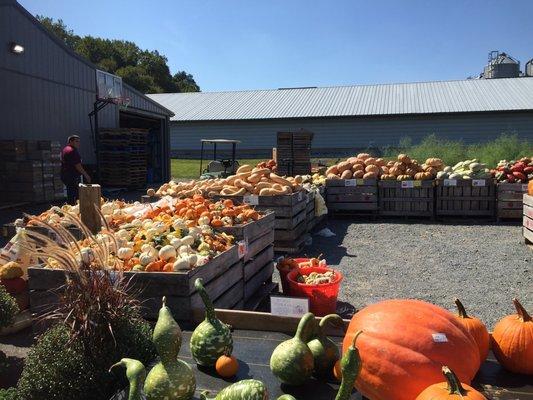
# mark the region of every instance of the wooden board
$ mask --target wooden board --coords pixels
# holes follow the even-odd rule
[[[527,184],[515,183],[497,183],[497,219],[516,219],[518,220],[522,218],[523,204],[523,195],[527,193]]]
[[[473,180],[464,180],[460,179],[454,181],[457,186],[445,186],[444,181],[438,180],[436,191],[436,215],[441,216],[476,216],[495,217],[496,207],[496,186],[493,179],[478,180],[483,182],[485,186],[473,186]]]
[[[273,260],[274,256],[274,249],[273,245],[270,245],[250,260],[244,264],[243,271],[243,278],[245,282],[250,280],[255,274],[267,264]]]
[[[305,192],[301,191],[300,192],[289,194],[291,195],[267,196],[254,196],[254,197],[258,204],[253,204],[262,207],[275,206],[273,207],[286,206],[293,206],[300,202],[305,201]],[[250,196],[215,195],[214,198],[217,199],[222,199],[229,198],[239,203],[250,203]]]
[[[244,302],[248,301],[257,291],[265,282],[271,282],[274,269],[274,262],[270,261],[258,270],[254,276],[244,283]]]
[[[310,236],[306,233],[293,241],[287,242],[278,241],[280,242],[274,242],[274,251],[277,253],[296,254],[301,252],[305,246],[305,243]]]
[[[435,190],[433,181],[413,181],[407,185],[413,185],[413,187],[401,187],[408,184],[398,181],[380,181],[378,184],[378,194],[379,214],[385,216],[402,216],[425,217],[433,218],[435,214]]]
[[[263,217],[256,221],[252,221],[246,224],[227,227],[221,227],[217,228],[217,231],[224,232],[235,237],[236,240],[246,240],[250,243],[258,238],[262,236],[274,227],[275,215],[274,211],[266,210]]]
[[[533,244],[533,196],[524,193],[523,198],[523,234],[525,242],[529,244]]]
[[[304,209],[296,215],[292,217],[286,218],[276,218],[274,223],[274,227],[277,231],[277,229],[288,230],[295,229],[301,222],[305,220],[307,216],[306,209]]]
[[[306,214],[304,212],[304,218],[299,224],[299,225],[291,229],[285,230],[280,230],[276,229],[274,235],[274,242],[285,241],[291,241],[296,239],[300,237],[307,229],[307,225],[305,219]]]

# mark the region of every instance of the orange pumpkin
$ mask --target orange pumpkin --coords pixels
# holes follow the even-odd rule
[[[497,323],[492,334],[492,347],[494,354],[501,365],[510,371],[517,373],[528,374],[533,374],[533,319],[516,298],[512,300],[518,313],[511,315],[505,317]]]
[[[458,310],[458,319],[465,328],[472,336],[476,342],[478,346],[480,355],[480,363],[483,363],[487,358],[490,346],[490,336],[488,331],[486,327],[481,320],[475,317],[468,316],[465,309],[463,305],[459,299],[455,299],[455,303]]]
[[[454,400],[452,399],[461,400],[486,400],[486,397],[468,385],[461,383],[452,370],[445,366],[442,369],[442,373],[444,374],[446,381],[432,385],[427,388],[417,396],[415,400]]]
[[[412,400],[427,387],[442,380],[441,369],[442,365],[448,365],[455,370],[462,382],[470,383],[479,368],[479,352],[476,342],[452,313],[440,307],[418,300],[397,299],[379,302],[366,307],[353,316],[343,342],[343,351],[346,352],[356,332],[364,329],[365,335],[358,339],[358,347],[362,362],[362,370],[354,385],[365,397],[375,400]]]
[[[231,378],[237,374],[239,365],[237,360],[234,356],[230,355],[221,355],[217,360],[215,366],[216,371],[221,377],[226,378]]]

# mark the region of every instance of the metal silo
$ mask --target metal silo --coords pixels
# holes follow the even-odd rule
[[[533,77],[533,59],[532,59],[528,61],[525,66],[525,75],[529,77]]]
[[[497,51],[491,51],[489,54],[487,66],[484,69],[483,76],[485,79],[502,78],[511,78],[520,76],[520,63],[515,59],[511,56],[505,53]]]

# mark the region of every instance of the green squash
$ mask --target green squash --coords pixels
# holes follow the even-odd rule
[[[309,337],[310,330],[316,325],[314,314],[310,313],[306,313],[300,320],[295,336],[291,339],[280,343],[274,350],[270,360],[270,368],[274,375],[283,383],[290,385],[301,385],[310,378],[314,370],[314,361],[313,354],[306,343]]]
[[[200,400],[268,400],[268,392],[264,384],[260,381],[252,379],[247,380],[243,380],[226,387],[213,398],[207,398],[208,392],[206,391],[200,395]],[[283,395],[277,399],[280,400],[296,400],[292,395]]]
[[[114,368],[121,366],[126,368],[126,376],[129,382],[129,393],[128,400],[143,400],[142,391],[143,385],[145,381],[146,375],[146,370],[144,366],[140,361],[134,359],[124,358],[115,364],[110,367],[109,372]]]
[[[330,339],[326,336],[325,329],[328,323],[338,327],[343,327],[343,321],[341,317],[336,314],[328,314],[320,322],[318,329],[318,333],[313,340],[309,341],[307,344],[313,354],[314,360],[314,375],[317,377],[326,377],[330,375],[337,360],[339,359],[340,355],[337,345]]]
[[[225,324],[216,317],[213,305],[203,285],[201,278],[195,280],[195,286],[203,301],[205,306],[206,316],[204,321],[195,328],[190,340],[190,347],[192,355],[195,360],[199,365],[211,367],[215,366],[217,359],[224,354],[231,354],[233,350],[233,341],[229,325]]]
[[[351,345],[341,359],[341,366],[342,380],[335,400],[348,400],[350,397],[353,390],[354,384],[362,368],[361,359],[355,344],[358,337],[363,331],[358,331],[354,337]]]
[[[130,359],[123,359],[113,366],[121,365],[126,367],[126,375],[130,383],[130,389],[129,400],[140,400],[142,383],[144,382],[144,393],[147,400],[189,400],[193,398],[196,387],[196,381],[191,366],[177,358],[181,347],[182,339],[181,329],[174,319],[170,310],[166,305],[166,298],[163,296],[162,305],[154,331],[152,339],[161,361],[152,368],[147,376],[143,365],[139,361]]]

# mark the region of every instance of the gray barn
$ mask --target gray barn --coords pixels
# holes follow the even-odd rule
[[[410,137],[415,142],[430,134],[435,134],[442,138],[461,140],[468,143],[494,139],[502,133],[515,133],[528,140],[533,140],[533,78],[528,77],[501,79],[480,79],[398,84],[313,88],[305,88],[207,93],[188,93],[154,94],[147,95],[175,113],[170,122],[172,154],[179,156],[197,155],[201,138],[224,138],[241,140],[240,151],[266,156],[276,144],[276,132],[297,130],[301,128],[314,132],[313,153],[319,155],[334,155],[364,148],[397,145],[402,137]]]
[[[14,0],[0,0],[0,93],[2,97],[0,111],[0,139],[46,139],[64,142],[68,136],[76,132],[82,137],[82,147],[81,151],[84,163],[95,163],[94,139],[88,114],[93,110],[96,94],[96,67],[75,53],[56,37],[48,32],[33,16]],[[150,129],[158,147],[157,151],[163,161],[154,174],[161,180],[168,180],[170,167],[168,162],[169,146],[169,118],[173,113],[128,85],[123,84],[123,97],[130,98],[130,103],[127,107],[110,104],[99,112],[99,127],[114,128],[122,127]],[[13,47],[17,45],[23,47],[23,52],[17,53]]]

